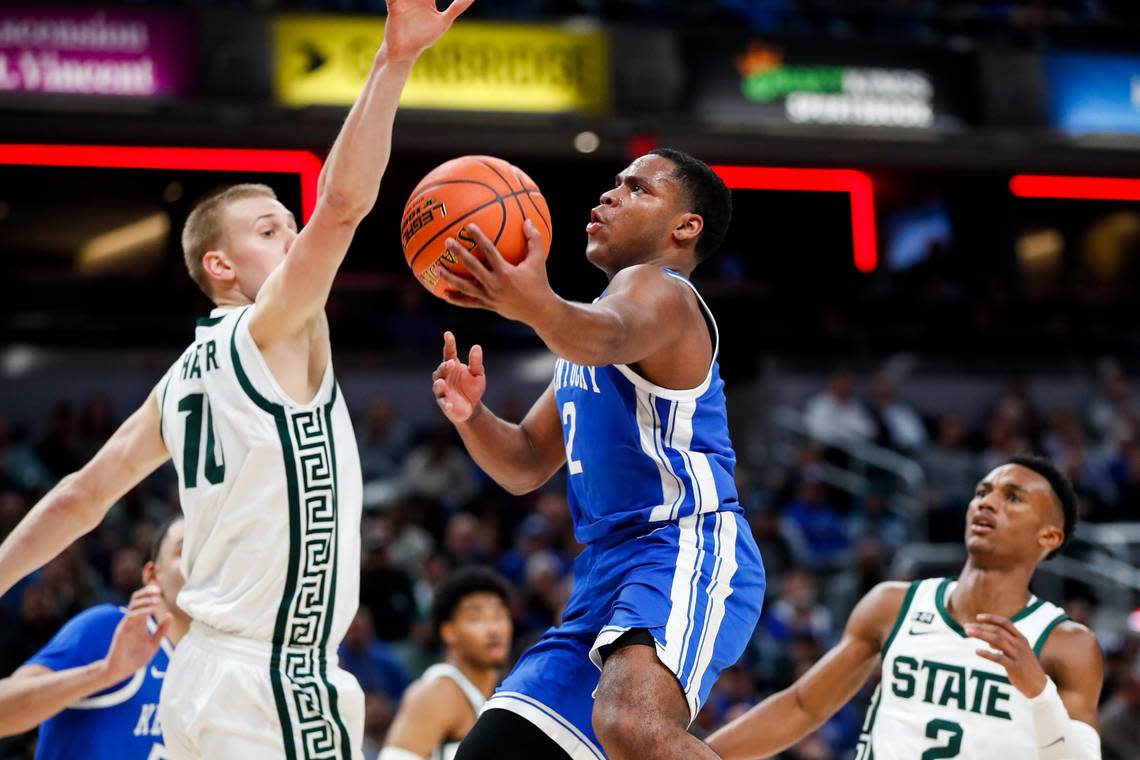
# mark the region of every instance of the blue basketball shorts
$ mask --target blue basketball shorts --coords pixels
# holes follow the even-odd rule
[[[608,545],[590,544],[575,560],[573,590],[561,625],[547,631],[535,646],[528,650],[483,709],[507,709],[533,722],[565,750],[573,760],[602,760],[606,757],[592,727],[593,701],[603,662],[600,651],[630,629],[645,629],[653,638],[658,659],[677,677],[690,708],[690,721],[695,718],[721,671],[739,659],[752,635],[760,615],[765,588],[764,567],[746,521],[735,511],[690,516],[664,525],[644,535]]]

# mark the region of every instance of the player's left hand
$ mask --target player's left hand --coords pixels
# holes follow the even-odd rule
[[[472,4],[473,0],[453,0],[445,11],[437,11],[436,0],[387,0],[387,17],[385,27],[383,49],[389,61],[412,61],[442,36],[456,19]]]
[[[471,279],[462,277],[442,267],[436,270],[449,288],[442,294],[449,303],[459,306],[492,310],[504,317],[533,325],[558,298],[550,287],[545,265],[544,244],[540,231],[529,219],[524,224],[524,232],[527,238],[527,254],[517,265],[506,261],[491,240],[474,224],[466,226],[484,257],[482,261],[454,238],[449,238],[446,243],[448,249],[471,272]]]
[[[975,652],[983,658],[1002,665],[1005,669],[1012,685],[1028,698],[1036,698],[1046,687],[1047,675],[1028,641],[1009,619],[1001,616],[983,613],[977,616],[977,623],[964,625],[964,629],[968,636],[987,642],[992,649],[979,649]]]

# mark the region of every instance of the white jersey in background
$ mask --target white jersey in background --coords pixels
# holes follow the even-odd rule
[[[448,678],[457,684],[468,700],[476,718],[482,709],[486,699],[482,692],[456,667],[448,663],[439,663],[428,668],[419,679],[426,684],[440,678]],[[462,740],[446,740],[431,753],[428,760],[453,760]]]
[[[277,717],[277,735],[319,747],[327,740],[342,746],[348,741],[329,739],[339,721],[335,652],[358,607],[362,485],[358,454],[348,410],[336,384],[330,360],[315,398],[303,404],[289,398],[273,378],[248,330],[252,307],[216,308],[209,319],[199,319],[194,340],[157,386],[162,435],[177,471],[185,526],[182,566],[186,581],[177,603],[194,620],[190,637],[210,636],[216,648],[230,636],[237,657],[246,649],[256,663],[264,660],[266,686],[272,685],[271,715]],[[311,756],[299,747],[296,756]],[[341,710],[348,695],[340,695]]]
[[[974,650],[989,647],[985,642],[967,637],[962,627],[947,614],[946,601],[957,582],[938,578],[912,582],[903,602],[896,624],[882,651],[882,676],[866,717],[855,760],[1008,760],[1037,757],[1034,721],[1029,700],[1011,685],[1003,667],[978,656]],[[1039,655],[1053,629],[1068,618],[1059,607],[1033,596],[1026,608],[1010,619]]]

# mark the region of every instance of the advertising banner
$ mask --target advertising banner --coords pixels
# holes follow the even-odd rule
[[[407,108],[548,113],[565,112],[600,113],[609,107],[611,88],[608,39],[604,31],[593,27],[561,27],[552,25],[458,22],[438,43],[424,53],[413,69],[400,104]],[[351,104],[359,94],[383,37],[384,19],[282,14],[273,21],[276,96],[281,103],[292,106]]]
[[[845,50],[780,45],[757,39],[696,37],[688,40],[686,56],[695,74],[694,91],[696,113],[707,120],[722,123],[810,124],[919,129],[957,127],[965,120],[954,104],[961,82],[950,61],[936,59],[932,53],[915,55],[910,51]]]
[[[1140,133],[1140,55],[1131,55],[1065,52],[1048,54],[1045,65],[1050,94],[1050,112],[1053,125],[1063,131],[1074,134]]]
[[[67,95],[88,95],[145,98],[184,94],[192,90],[195,83],[197,42],[190,16],[174,12],[130,9],[114,10],[20,7],[0,7],[0,93]]]

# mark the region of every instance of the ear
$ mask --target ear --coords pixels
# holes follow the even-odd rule
[[[446,647],[452,647],[456,642],[456,637],[453,626],[450,622],[445,622],[440,627],[440,638]]]
[[[1064,531],[1055,525],[1047,525],[1042,527],[1039,533],[1038,538],[1039,547],[1043,550],[1046,556],[1061,546],[1064,542]]]
[[[231,284],[236,278],[236,271],[233,264],[221,249],[206,251],[203,257],[203,268],[209,278],[225,284]]]
[[[690,212],[686,212],[680,217],[673,230],[673,239],[680,244],[685,245],[689,245],[694,244],[703,230],[703,219],[700,215]]]
[[[157,569],[155,561],[149,561],[142,567],[142,577],[144,585],[148,585],[156,582],[157,578]]]

